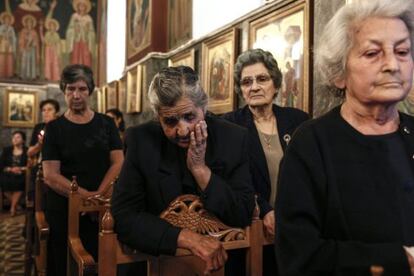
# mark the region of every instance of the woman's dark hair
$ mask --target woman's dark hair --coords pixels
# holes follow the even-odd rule
[[[24,143],[26,142],[26,135],[23,131],[17,130],[12,132],[12,137],[16,134],[20,134],[22,138]]]
[[[58,113],[60,109],[60,105],[59,102],[53,99],[48,99],[41,101],[39,106],[41,111],[45,105],[48,104],[52,105],[54,108],[56,112],[57,113]]]
[[[66,88],[67,84],[71,84],[76,82],[80,80],[85,81],[88,87],[89,93],[90,96],[95,89],[95,85],[93,77],[93,73],[90,67],[80,64],[73,64],[65,67],[62,72],[61,77],[60,84],[60,88],[64,93]]]
[[[125,124],[123,116],[123,114],[120,110],[116,108],[114,108],[106,110],[105,114],[111,113],[112,114],[117,118],[115,119],[121,119],[121,121],[119,125],[119,131],[123,132],[124,130],[125,132]]]

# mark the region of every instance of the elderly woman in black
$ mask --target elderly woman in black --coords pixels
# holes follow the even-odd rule
[[[0,182],[2,188],[5,195],[10,201],[11,205],[10,209],[10,213],[13,217],[15,215],[17,206],[21,196],[24,190],[25,182],[25,172],[27,161],[27,148],[25,145],[26,136],[24,132],[20,131],[14,131],[12,134],[12,145],[8,147],[5,147],[0,158],[0,169],[1,173]]]
[[[277,227],[276,238],[276,254],[281,275],[370,275],[371,266],[382,266],[385,275],[414,275],[414,259],[412,253],[414,246],[414,166],[413,162],[414,144],[414,118],[398,111],[397,104],[406,98],[412,86],[414,35],[414,2],[405,0],[356,0],[340,9],[326,26],[316,52],[316,64],[324,83],[336,90],[341,90],[344,96],[344,102],[320,118],[307,122],[297,131],[288,148],[281,167],[276,204]]]
[[[225,118],[235,123],[248,128],[250,170],[260,209],[260,217],[263,218],[266,233],[273,237],[275,231],[275,219],[273,207],[276,195],[276,184],[278,176],[279,163],[295,129],[309,117],[305,112],[294,108],[276,106],[273,102],[282,84],[282,74],[275,59],[270,52],[259,49],[253,49],[242,53],[238,58],[235,66],[234,79],[237,93],[241,93],[246,103],[245,107],[224,115]],[[274,275],[275,267],[273,248],[269,247],[265,249],[264,262],[264,275]]]
[[[64,68],[60,82],[60,87],[64,95],[68,108],[63,115],[47,124],[42,151],[42,160],[45,182],[49,187],[46,198],[46,214],[50,227],[50,232],[48,258],[48,275],[66,275],[66,266],[68,207],[67,197],[70,192],[72,176],[76,176],[81,196],[85,198],[104,193],[109,189],[111,183],[119,173],[123,160],[122,144],[116,127],[112,119],[107,116],[93,111],[88,104],[95,87],[92,70],[86,65],[73,64]],[[86,250],[96,258],[97,252],[98,223],[88,216],[80,216],[80,235]]]
[[[126,141],[127,153],[120,175],[112,197],[112,211],[119,240],[133,248],[154,255],[164,254],[173,256],[178,248],[186,248],[206,263],[205,272],[210,273],[220,268],[226,263],[227,255],[220,243],[190,230],[173,226],[159,217],[160,213],[180,194],[194,194],[199,196],[206,209],[230,226],[243,227],[250,223],[254,205],[254,198],[248,166],[247,145],[247,130],[207,113],[207,96],[200,84],[199,78],[194,70],[186,66],[164,68],[155,75],[151,83],[148,96],[157,120],[129,128]],[[234,269],[240,268],[240,264],[233,265],[234,258],[230,257],[226,270],[226,275],[242,275]]]

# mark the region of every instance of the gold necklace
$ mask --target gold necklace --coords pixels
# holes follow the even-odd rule
[[[268,150],[272,149],[271,148],[272,135],[269,135],[268,137],[268,135],[261,132],[262,136]]]
[[[274,115],[271,120],[272,120],[272,126],[271,133],[270,135],[266,134],[262,131],[260,129],[260,123],[256,120],[254,120],[258,129],[258,131],[262,137],[264,142],[265,142],[267,148],[269,151],[272,147],[271,143],[272,141],[273,135],[274,137],[275,125],[277,123],[273,122],[275,119]]]

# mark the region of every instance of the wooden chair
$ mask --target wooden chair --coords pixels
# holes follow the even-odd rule
[[[100,222],[106,210],[105,204],[109,202],[112,191],[112,183],[107,191],[103,195],[99,195],[86,199],[81,198],[78,189],[78,184],[74,176],[71,186],[71,191],[69,195],[68,222],[68,252],[67,256],[68,260],[67,265],[67,275],[95,275],[97,272],[97,264],[92,255],[88,252],[86,250],[83,245],[79,235],[79,216],[83,213],[93,213],[97,212],[99,220]],[[74,265],[77,271],[73,271],[72,263]]]
[[[381,266],[376,266],[374,265],[370,267],[370,271],[372,276],[382,276],[384,272],[384,268]]]
[[[3,211],[4,207],[4,196],[2,188],[2,183],[0,183],[0,211]]]
[[[32,178],[33,161],[29,161],[25,173],[25,230],[24,228],[25,236],[25,265],[24,270],[26,276],[30,276],[32,271],[33,263],[32,251],[34,242],[33,240],[34,218],[34,203],[33,198],[29,198],[29,191],[31,186]]]
[[[45,186],[43,175],[42,165],[40,163],[38,170],[35,183],[35,189],[34,212],[35,221],[34,234],[34,246],[33,253],[36,270],[38,276],[45,276],[47,273],[47,246],[49,234],[49,226],[46,220],[45,214],[42,206],[43,202],[43,198]]]
[[[246,259],[246,275],[262,275],[262,247],[266,242],[263,233],[263,223],[258,217],[258,212],[256,211],[252,224],[245,229],[231,228],[221,223],[218,219],[207,213],[198,197],[191,195],[183,195],[173,201],[160,217],[174,225],[182,228],[186,228],[204,235],[208,235],[221,241],[225,249],[229,250],[245,248],[247,252]],[[130,249],[118,242],[116,233],[113,232],[114,221],[109,209],[109,202],[105,205],[107,210],[102,220],[102,229],[99,235],[99,267],[98,271],[100,276],[116,276],[117,264],[129,263],[140,261],[147,261],[148,275],[152,276],[159,275],[183,275],[194,274],[194,272],[202,273],[205,265],[201,259],[193,255],[189,250],[183,249],[177,249],[176,256],[164,256],[156,257],[147,255]],[[216,272],[212,275],[224,275],[224,268]],[[203,221],[203,223],[197,223],[197,221]]]

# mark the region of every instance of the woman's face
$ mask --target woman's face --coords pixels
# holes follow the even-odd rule
[[[177,101],[177,102],[174,106],[170,107],[161,107],[158,113],[159,120],[164,133],[167,138],[174,143],[183,148],[188,148],[190,143],[190,133],[195,130],[195,125],[204,119],[204,113],[202,108],[197,107],[189,98],[185,97]]]
[[[42,110],[42,114],[43,122],[47,123],[53,120],[57,117],[57,113],[55,108],[52,104],[46,103],[48,104],[43,105]]]
[[[240,88],[242,92],[243,97],[247,105],[252,107],[256,107],[268,105],[271,105],[276,93],[276,89],[273,82],[267,69],[263,63],[255,63],[257,64],[248,65],[243,68],[241,73]]]
[[[80,80],[73,83],[67,84],[65,90],[65,99],[68,106],[74,113],[77,113],[85,111],[88,107],[89,103],[89,90],[86,82],[82,80]]]
[[[13,146],[17,146],[22,145],[24,141],[23,142],[23,138],[21,134],[19,133],[15,133],[12,137],[12,144]]]
[[[354,103],[357,105],[369,106],[394,104],[404,99],[410,91],[413,72],[413,60],[411,50],[410,34],[405,24],[402,20],[395,18],[372,17],[363,21],[354,29],[354,44],[349,53],[346,65],[346,71],[344,79],[338,79],[335,83],[338,87],[346,89],[346,98],[349,103]]]

